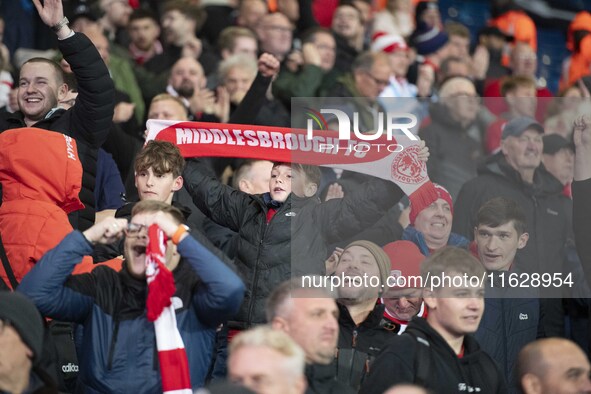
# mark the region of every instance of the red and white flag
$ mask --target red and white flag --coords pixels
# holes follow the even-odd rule
[[[154,322],[155,332],[162,383],[163,393],[168,394],[192,394],[188,362],[182,338],[177,327],[176,316],[172,300],[175,290],[174,277],[165,265],[166,237],[164,233],[155,223],[148,228],[148,243],[146,249],[146,276],[148,287],[148,293],[146,305],[148,319]]]
[[[418,158],[420,142],[412,140],[404,135],[392,137],[383,136],[371,141],[350,139],[340,140],[336,131],[330,130],[319,130],[310,138],[307,130],[278,127],[163,120],[147,120],[148,133],[147,140],[165,140],[177,145],[184,157],[234,157],[316,165],[343,169],[366,174],[394,182],[403,190],[414,206],[427,206],[438,199],[437,193],[427,174],[426,164]]]

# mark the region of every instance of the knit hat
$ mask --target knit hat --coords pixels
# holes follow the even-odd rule
[[[453,203],[452,198],[449,192],[442,186],[434,183],[434,186],[437,193],[438,197],[446,201],[449,205],[451,210],[451,214],[453,215]],[[419,213],[423,210],[428,207],[428,205],[418,206],[420,205],[411,204],[411,208],[409,216],[410,224],[414,226],[415,221]]]
[[[521,116],[513,119],[506,123],[502,131],[502,135],[501,139],[503,140],[508,137],[514,136],[515,137],[520,137],[526,130],[531,129],[536,131],[540,133],[544,133],[544,127],[534,119],[530,117],[525,116]]]
[[[366,249],[373,255],[376,260],[379,270],[380,274],[381,284],[385,285],[387,282],[387,278],[390,272],[390,268],[391,264],[388,256],[383,249],[376,244],[370,241],[363,240],[359,240],[351,243],[344,248],[344,252],[351,247],[356,246],[362,247]]]
[[[403,37],[399,35],[393,34],[389,34],[380,31],[375,33],[372,38],[371,51],[373,52],[377,52],[392,53],[397,50],[408,50],[408,46]]]
[[[33,353],[33,365],[40,359],[42,351],[44,331],[43,322],[40,314],[33,303],[26,297],[19,292],[0,291],[0,320],[7,321],[18,333],[21,339]]]
[[[419,249],[413,242],[404,240],[394,242],[390,243],[384,246],[383,249],[389,257],[391,262],[391,267],[390,276],[393,278],[401,277],[406,279],[396,279],[396,283],[392,278],[390,285],[396,285],[393,287],[402,288],[408,288],[409,286],[408,277],[421,277],[420,266],[421,263],[426,257],[421,253]]]
[[[439,8],[438,4],[436,0],[423,0],[425,1],[420,1],[417,5],[416,3],[415,12],[415,25],[417,25],[422,22],[420,22],[420,17],[421,19],[423,13],[428,10],[433,9],[439,10]]]
[[[432,27],[423,22],[421,22],[413,33],[411,38],[413,46],[415,47],[419,55],[426,56],[436,52],[444,46],[448,41],[448,35],[437,27]]]

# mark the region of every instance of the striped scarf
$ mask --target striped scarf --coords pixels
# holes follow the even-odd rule
[[[148,287],[148,295],[146,304],[148,321],[154,321],[156,340],[162,383],[163,393],[192,394],[188,362],[182,338],[177,327],[175,310],[171,299],[176,290],[172,274],[165,265],[166,238],[163,232],[156,224],[149,226],[148,235],[149,239],[146,250],[146,276]]]

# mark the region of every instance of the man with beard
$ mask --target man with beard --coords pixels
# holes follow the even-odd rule
[[[384,312],[384,305],[377,302],[382,285],[386,285],[387,278],[390,272],[390,261],[386,253],[377,245],[369,241],[361,241],[351,242],[343,251],[337,264],[334,276],[341,279],[337,303],[340,312],[339,317],[339,337],[337,361],[337,379],[343,383],[358,391],[366,376],[369,371],[369,365],[388,341],[392,339],[392,334],[382,324],[382,319]]]
[[[281,284],[272,292],[267,301],[267,319],[274,329],[286,332],[304,351],[306,355],[306,377],[308,381],[308,394],[335,393],[353,393],[350,387],[336,380],[333,363],[338,339],[338,322],[339,310],[329,291],[321,288],[302,288],[302,277],[298,277]]]
[[[244,293],[244,286],[239,278],[218,258],[189,234],[180,210],[164,202],[148,200],[135,204],[129,224],[126,219],[107,218],[84,232],[73,231],[42,258],[22,281],[19,290],[31,298],[44,316],[83,324],[84,330],[79,346],[80,361],[79,390],[96,392],[125,392],[162,393],[162,386],[154,326],[146,317],[146,301],[148,290],[146,279],[146,247],[148,243],[148,227],[155,223],[168,238],[164,262],[172,274],[176,288],[174,298],[177,327],[185,347],[193,389],[202,386],[209,365],[216,326],[236,312]],[[111,243],[125,235],[125,262],[120,273],[101,265],[88,274],[70,275],[73,269],[83,256],[92,254],[93,245]]]
[[[202,66],[198,61],[191,57],[182,57],[173,65],[166,90],[170,94],[181,99],[187,108],[193,119],[198,120],[215,120],[206,118],[203,116],[213,115],[223,122],[226,122],[229,110],[229,99],[226,94],[225,90],[218,90],[219,97],[217,103],[214,92],[206,88],[207,79]]]
[[[128,30],[131,42],[128,47],[129,53],[131,57],[137,65],[142,65],[154,56],[162,53],[163,49],[162,45],[159,39],[161,29],[155,15],[147,10],[139,9],[134,11],[129,18]]]

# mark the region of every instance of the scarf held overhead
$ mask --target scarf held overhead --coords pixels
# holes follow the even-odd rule
[[[160,366],[163,394],[192,394],[187,356],[185,350],[184,344],[177,327],[175,310],[172,301],[175,290],[174,277],[165,265],[166,238],[163,232],[155,223],[148,228],[148,243],[146,249],[146,278],[148,285],[148,294],[146,306],[148,319],[154,322],[156,341]]]
[[[308,138],[308,130],[275,127],[197,122],[184,122],[165,120],[149,120],[147,124],[148,134],[147,140],[164,140],[176,144],[184,157],[233,157],[315,165],[342,169],[370,175],[394,182],[399,186],[416,206],[428,206],[437,199],[437,193],[427,175],[426,163],[420,160],[418,156],[420,150],[419,141],[414,141],[403,135],[388,138],[384,135],[372,141],[356,140],[339,140],[337,131],[321,130],[314,131],[312,139]]]

